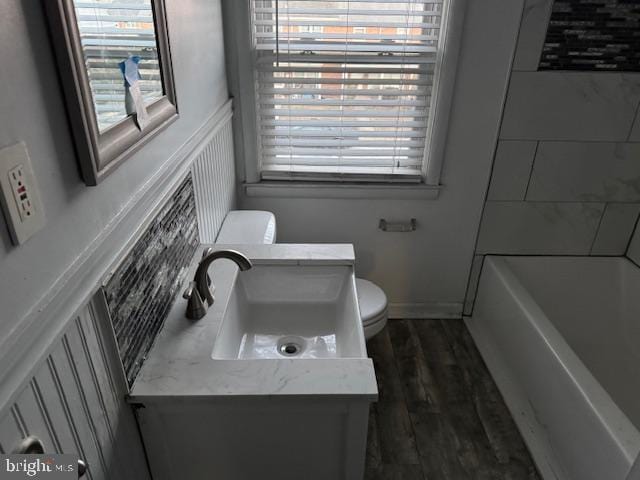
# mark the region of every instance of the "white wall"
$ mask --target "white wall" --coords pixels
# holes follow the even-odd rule
[[[145,146],[98,187],[86,187],[80,178],[72,143],[41,1],[3,0],[0,4],[0,55],[3,65],[0,71],[0,148],[22,140],[26,143],[41,190],[47,218],[47,227],[21,247],[12,247],[3,219],[0,219],[0,339],[6,339],[31,310],[82,255],[127,206],[133,197],[151,178],[158,169],[227,99],[220,5],[219,0],[166,0],[169,29],[180,119]]]
[[[278,223],[278,241],[283,242],[352,242],[356,249],[358,274],[379,283],[384,289],[398,314],[460,313],[472,259],[477,231],[488,180],[524,1],[489,0],[480,2],[470,0],[466,15],[463,40],[443,173],[441,194],[437,200],[325,199],[243,197],[242,208],[271,210],[276,214]],[[407,220],[413,217],[417,219],[419,227],[415,233],[384,233],[377,228],[380,217],[392,221]]]

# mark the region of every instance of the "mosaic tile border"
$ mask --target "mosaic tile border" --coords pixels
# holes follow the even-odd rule
[[[105,294],[122,362],[129,386],[133,383],[155,339],[186,276],[188,265],[199,243],[198,229],[193,182],[190,173],[153,220],[119,266],[105,287]]]
[[[554,3],[538,70],[617,71],[640,72],[640,0],[556,0]]]

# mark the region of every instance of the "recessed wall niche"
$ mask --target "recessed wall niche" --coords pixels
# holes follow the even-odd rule
[[[552,11],[541,58],[538,70],[618,71],[640,72],[640,0],[556,0],[553,4]]]

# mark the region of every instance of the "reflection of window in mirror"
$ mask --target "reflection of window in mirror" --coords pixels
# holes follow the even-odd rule
[[[178,115],[171,60],[167,21],[164,0],[46,0],[45,3],[68,112],[83,178],[88,185],[95,185],[148,141],[177,119]]]
[[[91,88],[96,119],[101,132],[127,117],[125,106],[125,89],[123,76],[118,64],[131,56],[138,56],[140,60],[138,66],[141,78],[140,87],[146,105],[162,97],[163,93],[151,0],[73,0],[82,44],[82,48]]]

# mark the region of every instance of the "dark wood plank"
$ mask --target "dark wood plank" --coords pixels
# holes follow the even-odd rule
[[[460,459],[460,449],[459,440],[451,425],[442,414],[433,412],[426,408],[416,405],[411,414],[411,418],[416,434],[416,439],[425,478],[430,479],[463,480],[472,479]]]
[[[424,480],[422,469],[420,465],[382,465],[378,467],[367,469],[365,476],[365,480]]]
[[[384,331],[369,342],[368,347],[375,366],[381,400],[372,408],[370,418],[366,475],[366,480],[449,480],[540,480],[535,467],[513,420],[471,337],[461,320],[392,320]]]
[[[443,334],[447,341],[453,354],[457,364],[470,371],[488,371],[480,354],[476,347],[474,342],[466,327],[462,321],[454,320],[452,321],[446,320],[440,322]]]
[[[411,322],[414,328],[425,362],[424,369],[429,373],[423,376],[423,385],[431,401],[432,411],[441,412],[448,410],[454,405],[469,405],[471,401],[465,377],[467,373],[457,362],[456,357],[439,320],[416,320]]]
[[[468,386],[472,395],[478,417],[497,461],[501,464],[508,466],[507,471],[515,470],[520,478],[534,478],[537,474],[533,467],[529,453],[511,415],[470,334],[462,322],[452,322],[444,321],[443,326],[459,364],[463,365],[469,373],[467,377]]]
[[[404,397],[399,374],[396,365],[393,351],[389,336],[388,329],[385,329],[369,341],[367,345],[368,352],[374,364],[378,386],[378,403],[404,401]]]
[[[435,362],[440,364],[449,365],[456,365],[456,358],[448,340],[446,333],[443,328],[441,320],[412,320],[411,322],[414,326],[419,338],[425,358],[430,363]]]
[[[426,402],[433,405],[435,401],[428,393],[434,389],[430,388],[425,389],[424,385],[431,385],[434,380],[431,376],[413,325],[408,320],[397,320],[389,323],[388,328],[397,368],[402,384],[405,400],[410,404],[417,402]]]
[[[420,464],[412,423],[405,403],[401,401],[397,402],[387,402],[383,404],[378,404],[378,408],[376,408],[376,420],[378,440],[380,447],[382,464],[410,465],[416,465]]]

